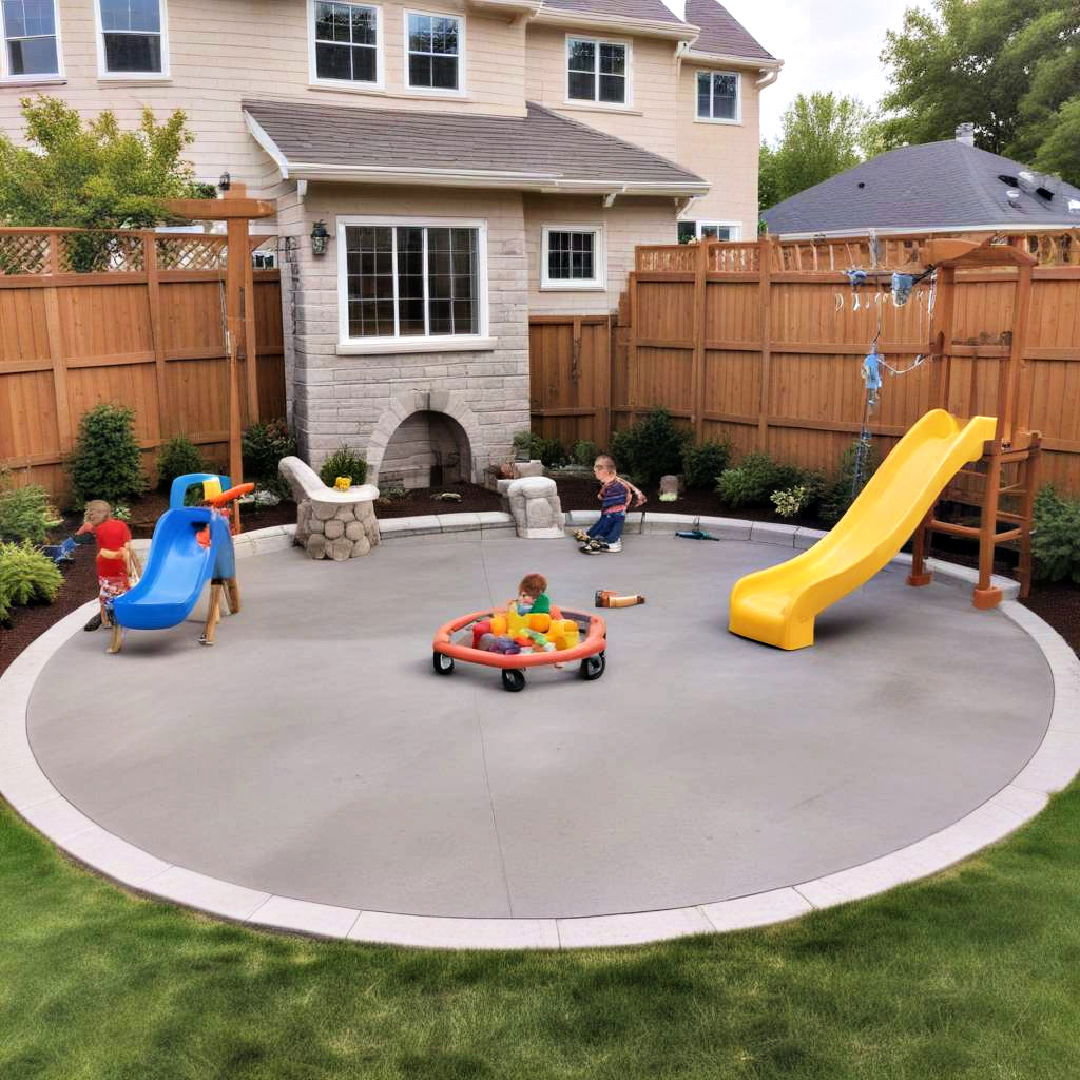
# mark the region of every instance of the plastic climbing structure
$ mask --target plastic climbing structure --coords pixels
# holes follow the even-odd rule
[[[923,586],[932,579],[925,562],[935,533],[979,541],[979,575],[972,599],[976,608],[991,609],[1001,601],[1001,591],[991,583],[997,547],[1007,543],[1020,547],[1019,575],[1022,597],[1028,594],[1031,570],[1030,543],[1039,464],[1040,434],[1031,430],[1032,372],[1024,357],[1030,313],[1033,269],[1038,259],[1015,246],[950,239],[930,240],[923,248],[922,261],[937,267],[937,301],[934,309],[928,360],[934,365],[933,405],[950,411],[963,402],[970,416],[978,412],[997,417],[994,437],[985,443],[982,457],[959,471],[915,531],[910,585]],[[995,344],[957,343],[954,324],[957,271],[986,270],[1013,282],[1012,327]],[[945,511],[956,504],[979,508],[977,524]],[[980,394],[990,365],[996,365],[996,380],[991,379],[991,395]],[[954,378],[955,359],[967,360],[967,379]]]

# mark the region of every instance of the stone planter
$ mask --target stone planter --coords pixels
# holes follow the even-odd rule
[[[379,495],[379,489],[372,485],[363,485],[340,491],[327,487],[308,465],[298,458],[290,457],[279,462],[279,473],[289,484],[297,505],[297,524],[293,542],[304,547],[310,558],[341,561],[366,555],[380,542],[379,526],[374,511],[374,501]]]

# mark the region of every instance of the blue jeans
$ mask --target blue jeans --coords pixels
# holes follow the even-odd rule
[[[621,534],[625,520],[625,514],[621,513],[603,514],[591,528],[587,531],[587,535],[591,538],[605,543],[612,544],[620,540]]]

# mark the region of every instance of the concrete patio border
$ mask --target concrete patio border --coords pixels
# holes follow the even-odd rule
[[[1080,770],[1080,661],[1054,629],[1015,600],[1017,582],[995,578],[1006,594],[1000,610],[1037,642],[1054,680],[1054,702],[1048,729],[1040,747],[1013,781],[978,808],[945,829],[870,862],[792,886],[710,904],[637,913],[566,919],[472,919],[428,917],[327,906],[257,891],[168,864],[101,828],[65,799],[39,768],[26,734],[27,709],[34,684],[46,664],[96,607],[93,601],[62,619],[27,647],[0,678],[0,792],[19,815],[77,861],[132,890],[250,926],[353,941],[444,948],[575,948],[647,943],[692,934],[749,928],[792,919],[814,910],[863,898],[943,869],[1010,834],[1044,808],[1050,794],[1062,790]],[[648,534],[697,523],[726,539],[767,542],[804,550],[824,533],[790,526],[718,518],[646,513],[640,524]],[[513,527],[509,514],[462,514],[381,521],[384,538],[442,533],[460,538],[472,530],[493,536]],[[242,558],[288,548],[292,542],[292,526],[278,526],[237,537],[237,556]],[[974,571],[935,559],[931,566],[943,580],[970,586]],[[595,519],[596,512],[566,514],[573,527]],[[899,556],[892,561],[898,568],[909,564],[910,557]]]

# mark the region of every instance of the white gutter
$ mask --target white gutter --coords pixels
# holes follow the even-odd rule
[[[777,71],[784,66],[784,60],[771,60],[726,54],[707,53],[694,50],[692,44],[683,56],[686,60],[701,64],[720,65],[754,69],[762,71],[775,69]]]
[[[540,12],[529,21],[536,23],[564,25],[574,27],[595,28],[620,32],[629,35],[657,37],[673,39],[694,39],[700,35],[700,28],[692,24],[626,17],[622,16],[578,13],[557,9],[541,8]]]
[[[761,77],[755,81],[755,85],[759,90],[773,84],[777,79],[780,72],[780,67],[768,69],[764,68],[760,69]]]
[[[778,233],[770,231],[769,235],[780,241],[823,241],[856,237],[867,237],[872,230],[876,236],[903,236],[919,233],[949,234],[958,233],[979,233],[1054,232],[1075,227],[1075,223],[1045,224],[1032,225],[1022,222],[1000,223],[994,224],[961,226],[937,225],[909,226],[885,228],[867,226],[854,229],[791,233]]]

